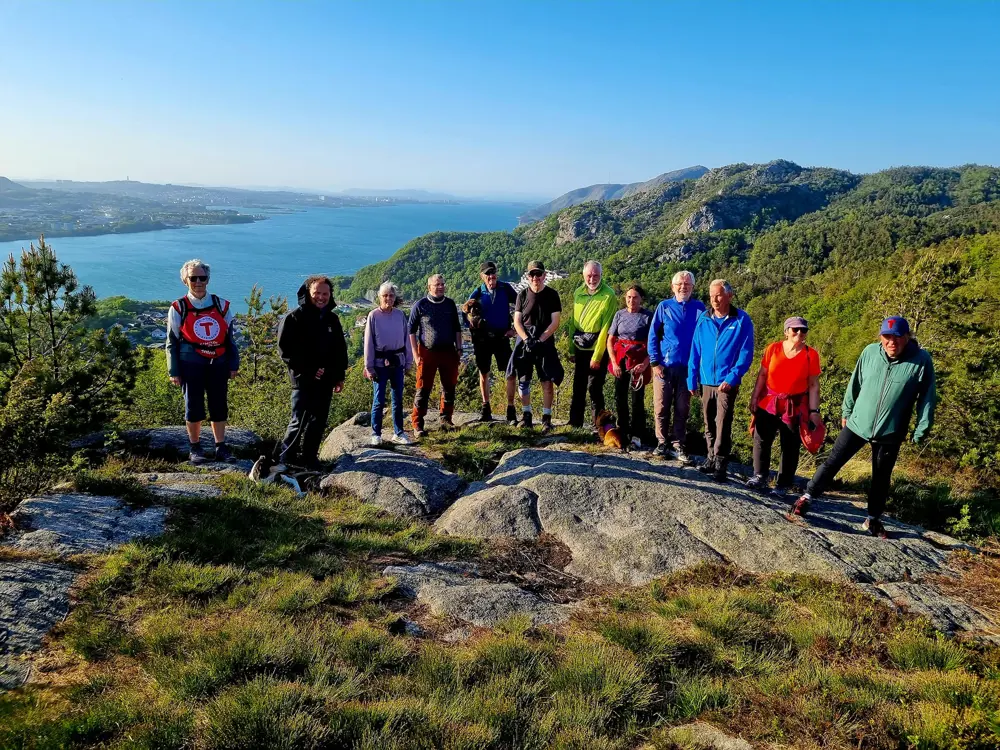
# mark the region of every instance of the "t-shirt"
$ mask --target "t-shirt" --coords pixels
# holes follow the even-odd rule
[[[783,342],[779,341],[767,346],[760,365],[767,371],[767,386],[772,392],[793,395],[801,394],[808,391],[808,380],[810,376],[818,376],[821,372],[819,356],[815,349],[808,347],[790,359],[784,354]]]
[[[633,314],[626,309],[616,311],[609,330],[609,335],[622,339],[641,341],[645,343],[647,341],[653,313],[645,309],[641,309]]]
[[[529,288],[522,289],[518,294],[515,306],[515,312],[521,314],[522,324],[529,334],[539,335],[551,324],[551,314],[561,312],[561,301],[558,293],[553,289],[547,286],[537,293]]]
[[[423,297],[414,304],[409,319],[409,334],[416,334],[418,342],[431,351],[455,351],[457,334],[461,330],[457,308],[454,301],[446,296],[439,303],[427,297]]]

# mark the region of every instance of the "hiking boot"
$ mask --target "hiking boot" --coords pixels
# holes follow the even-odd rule
[[[757,474],[750,479],[746,481],[745,486],[749,489],[756,491],[764,491],[767,487],[765,476]]]
[[[879,518],[868,517],[861,525],[862,530],[867,532],[874,537],[885,539],[889,537],[883,524]]]
[[[524,429],[531,429],[533,426],[533,421],[532,412],[528,411],[522,413],[522,419],[520,423],[520,427]]]
[[[193,464],[202,464],[207,461],[200,443],[191,443],[189,451],[189,461]]]
[[[717,483],[722,484],[728,483],[729,479],[725,464],[719,463],[715,471],[712,475],[712,479]]]
[[[491,405],[488,403],[483,403],[481,409],[480,416],[478,422],[485,423],[492,422],[493,418],[491,410]]]
[[[707,458],[697,468],[698,471],[705,474],[714,474],[717,470],[715,459]]]
[[[551,414],[543,414],[541,420],[541,432],[546,433],[550,432],[553,428],[552,422],[552,418]]]
[[[680,443],[674,443],[672,453],[673,457],[683,465],[689,466],[693,464],[693,460],[688,455]]]
[[[508,425],[513,427],[518,425],[518,419],[516,407],[513,405],[508,405],[506,411],[506,421]]]
[[[395,434],[389,439],[394,443],[400,445],[412,445],[412,442],[408,436],[404,433]]]
[[[446,431],[451,430],[455,428],[451,415],[447,415],[441,414],[439,423],[441,430]]]
[[[370,439],[370,445],[374,447],[380,446],[382,443],[382,437],[379,435],[375,435],[373,434]]]
[[[227,462],[233,460],[233,455],[226,443],[216,444],[214,457],[216,462]]]
[[[414,438],[419,439],[427,437],[428,433],[423,427],[414,430]]]
[[[806,516],[809,510],[811,498],[805,495],[803,495],[796,500],[792,508],[791,513],[794,515],[802,517]]]

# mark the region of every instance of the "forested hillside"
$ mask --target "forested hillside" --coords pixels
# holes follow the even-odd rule
[[[518,278],[528,258],[539,257],[550,267],[577,272],[586,258],[601,259],[614,282],[636,279],[659,288],[681,267],[705,274],[731,276],[745,295],[774,288],[775,284],[800,281],[827,268],[884,257],[901,248],[918,248],[957,236],[1000,229],[1000,169],[967,165],[955,169],[899,168],[863,176],[829,168],[804,168],[783,160],[761,165],[738,164],[712,170],[698,180],[688,180],[617,200],[593,202],[567,208],[539,222],[506,233],[433,233],[414,239],[385,262],[366,267],[353,277],[350,290],[359,295],[370,291],[385,279],[393,279],[410,296],[421,294],[428,273],[443,272],[452,290],[471,288],[477,281],[479,264],[486,259],[496,260],[504,278]]]

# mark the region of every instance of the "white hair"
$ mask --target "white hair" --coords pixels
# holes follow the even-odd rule
[[[206,263],[199,259],[187,260],[181,267],[180,272],[180,278],[183,283],[186,283],[191,273],[191,271],[199,267],[204,269],[205,275],[210,277],[210,266]]]
[[[586,272],[587,268],[590,267],[596,268],[597,271],[603,275],[603,269],[601,265],[598,261],[594,260],[588,260],[584,265],[582,271]]]
[[[696,285],[695,284],[695,278],[694,274],[690,271],[686,270],[682,270],[675,273],[672,278],[671,284],[675,284],[680,282],[684,278],[688,278],[692,286]]]
[[[390,281],[384,281],[380,286],[378,290],[378,296],[380,299],[382,295],[387,292],[391,292],[397,299],[399,297],[399,293],[397,287]]]
[[[728,281],[724,279],[715,279],[710,283],[709,288],[710,290],[715,287],[722,287],[727,294],[732,294],[733,292],[732,288]]]
[[[443,275],[439,273],[435,273],[428,277],[427,281],[428,287],[435,279],[440,279],[443,283],[444,279]]]

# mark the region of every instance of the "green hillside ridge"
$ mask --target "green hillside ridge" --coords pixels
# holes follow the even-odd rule
[[[806,168],[781,160],[760,165],[736,164],[709,171],[699,179],[670,184],[618,200],[587,203],[567,208],[539,222],[504,233],[435,232],[412,240],[386,261],[362,269],[353,277],[349,292],[358,296],[369,294],[383,281],[391,278],[410,297],[422,294],[427,274],[441,272],[456,295],[476,285],[481,261],[496,260],[503,278],[519,278],[527,260],[538,256],[550,267],[576,272],[588,257],[604,261],[610,278],[618,283],[633,278],[660,287],[681,267],[705,274],[730,274],[745,289],[771,288],[776,281],[800,280],[829,266],[890,254],[901,247],[919,247],[956,236],[1000,229],[1000,169],[968,165],[951,169],[904,167],[863,176],[828,168]]]

